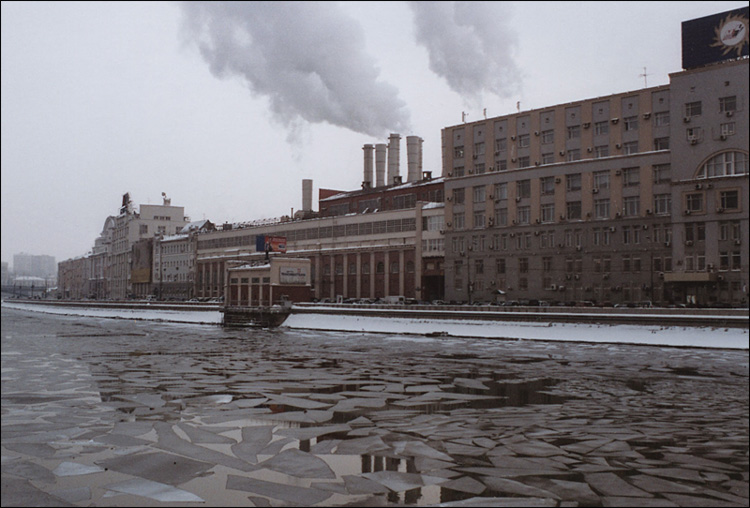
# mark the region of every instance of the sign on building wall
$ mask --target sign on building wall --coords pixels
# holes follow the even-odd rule
[[[256,252],[277,252],[286,253],[286,237],[265,235],[258,235],[256,238]]]
[[[280,267],[279,278],[281,284],[292,284],[299,285],[307,283],[307,273],[306,269],[297,267]]]
[[[691,69],[709,64],[742,57],[747,57],[749,53],[748,22],[750,7],[743,8],[682,22],[682,69]]]

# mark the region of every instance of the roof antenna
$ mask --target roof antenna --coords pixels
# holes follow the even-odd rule
[[[648,87],[647,82],[647,76],[650,74],[647,74],[646,69],[646,67],[643,67],[644,71],[643,74],[640,74],[639,77],[643,77],[644,79],[645,88],[647,88]]]

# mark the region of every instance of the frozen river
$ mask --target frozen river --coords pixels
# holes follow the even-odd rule
[[[382,506],[399,504],[461,506],[748,506],[748,350],[509,340],[431,338],[405,335],[295,330],[226,330],[214,325],[168,323],[45,314],[2,308],[2,506]]]

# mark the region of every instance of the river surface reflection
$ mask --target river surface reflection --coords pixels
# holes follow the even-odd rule
[[[36,500],[45,499],[81,506],[155,506],[164,503],[273,506],[430,505],[480,498],[477,505],[520,503],[555,506],[572,501],[581,505],[605,504],[626,497],[674,504],[676,484],[693,500],[716,500],[747,506],[748,436],[748,408],[748,363],[746,351],[445,338],[290,330],[225,329],[215,326],[45,315],[2,308],[3,506],[16,491]]]

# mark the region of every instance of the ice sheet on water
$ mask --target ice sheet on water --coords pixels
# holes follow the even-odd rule
[[[235,444],[237,441],[229,437],[223,436],[213,432],[202,429],[186,423],[178,423],[177,425],[189,438],[192,443],[219,444]]]
[[[293,506],[311,506],[324,501],[333,495],[332,492],[323,491],[318,489],[301,487],[290,485],[271,482],[229,474],[227,478],[226,489],[239,490],[273,498],[274,499],[285,501]]]
[[[77,476],[101,472],[105,471],[101,467],[84,465],[73,462],[61,462],[52,472],[57,476]]]
[[[369,454],[376,451],[389,450],[390,446],[385,443],[379,436],[372,436],[370,437],[366,437],[342,441],[336,448],[336,454],[351,455],[360,455]]]
[[[273,437],[273,426],[262,426],[256,427],[251,426],[247,427],[243,427],[241,431],[241,441],[231,447],[232,452],[241,459],[253,464],[257,462],[257,454],[267,446],[271,441]]]
[[[205,502],[203,499],[190,492],[161,483],[139,478],[105,486],[109,490],[121,493],[137,495],[162,502],[180,503],[191,502]]]
[[[172,454],[157,451],[157,452],[117,457],[96,461],[101,466],[116,471],[163,483],[178,485],[203,474],[215,465],[209,463],[191,459]]]
[[[336,478],[336,475],[326,462],[312,454],[295,449],[287,449],[275,456],[259,464],[259,466],[289,475],[301,478],[330,479]]]
[[[377,482],[385,486],[392,491],[396,492],[400,492],[425,486],[422,475],[414,473],[406,473],[395,471],[376,471],[378,472],[366,473],[362,475],[366,478]]]
[[[289,437],[298,440],[308,440],[333,433],[346,432],[351,431],[351,426],[347,424],[337,424],[339,425],[320,426],[300,428],[285,428],[277,430],[277,434]]]

